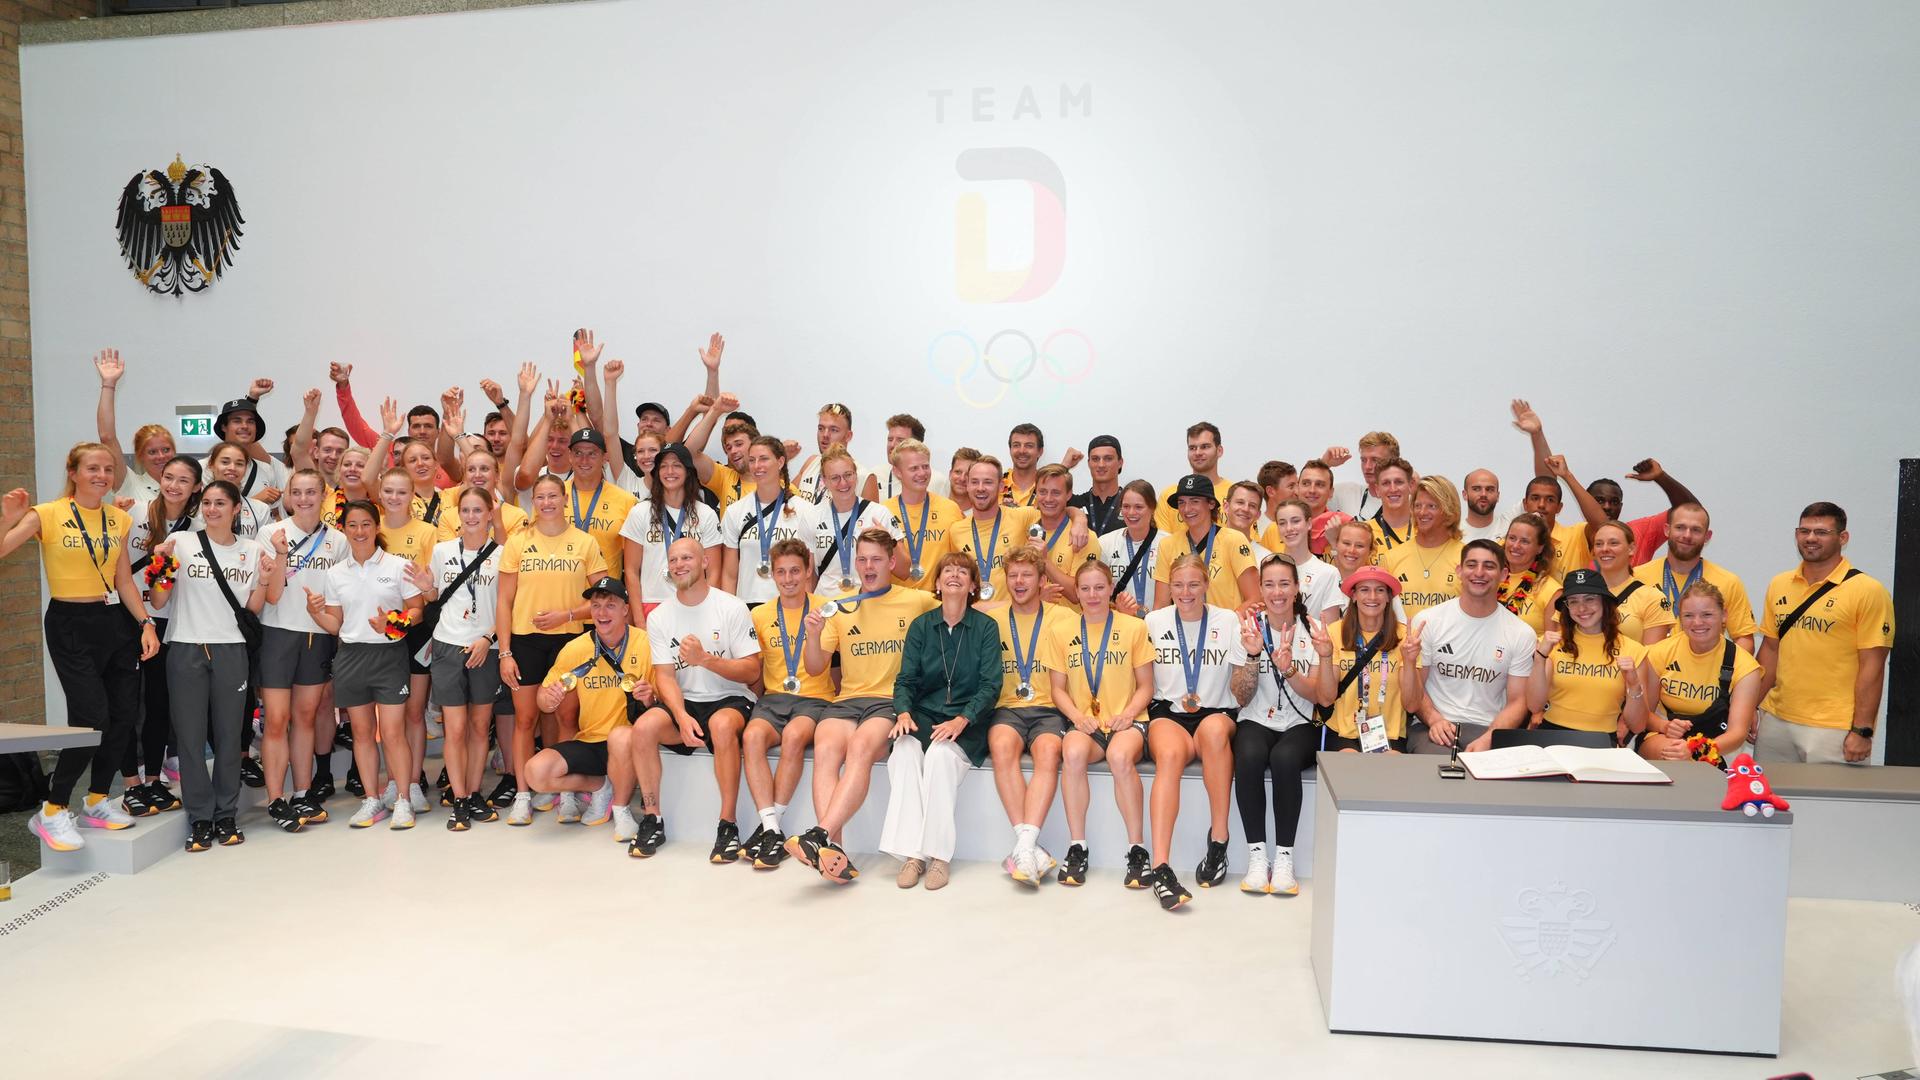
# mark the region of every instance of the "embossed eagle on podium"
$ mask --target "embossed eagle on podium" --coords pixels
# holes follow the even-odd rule
[[[244,221],[230,184],[220,170],[202,163],[189,167],[179,157],[165,169],[138,172],[125,187],[118,206],[118,237],[122,254],[135,277],[153,293],[176,296],[203,291],[231,267]]]

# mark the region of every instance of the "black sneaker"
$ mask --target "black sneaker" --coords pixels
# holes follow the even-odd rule
[[[1206,854],[1196,868],[1195,874],[1198,885],[1202,888],[1211,888],[1223,882],[1227,873],[1227,844],[1225,840],[1217,841],[1209,838]]]
[[[849,884],[859,876],[859,872],[841,846],[829,839],[818,846],[816,857],[819,871],[823,877],[838,884]]]
[[[664,843],[665,833],[663,820],[657,815],[648,814],[639,819],[637,835],[629,844],[629,856],[637,858],[648,858],[654,855]]]
[[[263,769],[257,760],[249,756],[242,756],[240,769],[242,782],[248,787],[259,788],[264,787],[266,781]]]
[[[783,847],[787,854],[797,859],[810,869],[818,869],[819,849],[830,841],[825,829],[815,826],[802,833],[787,838],[784,842]]]
[[[755,868],[768,870],[777,868],[788,856],[787,837],[778,830],[770,830],[765,833],[759,849],[753,856],[753,864]]]
[[[1065,855],[1058,876],[1059,884],[1070,886],[1078,886],[1084,884],[1088,871],[1088,851],[1082,844],[1071,844]]]
[[[323,775],[316,778],[309,788],[307,797],[312,804],[316,806],[323,804],[335,794],[336,790],[332,777],[328,775]]]
[[[189,852],[204,852],[214,845],[215,831],[213,823],[208,821],[196,821],[191,824],[189,836],[184,849]]]
[[[452,808],[456,802],[456,798],[450,786],[442,786],[439,790],[438,797],[439,805],[444,808]]]
[[[1150,856],[1148,850],[1139,845],[1134,845],[1129,848],[1126,859],[1126,870],[1123,884],[1130,889],[1143,889],[1151,887],[1153,874],[1150,870]]]
[[[214,832],[217,843],[222,846],[236,846],[245,842],[244,834],[237,826],[234,818],[221,818],[214,825]]]
[[[475,823],[491,823],[497,821],[499,817],[498,811],[494,807],[485,797],[476,792],[465,800],[467,805],[469,820]]]
[[[766,838],[766,832],[764,824],[758,824],[752,833],[741,846],[740,860],[750,864],[757,859],[760,849]]]
[[[354,750],[354,738],[351,725],[337,723],[334,734],[333,745],[335,749]]]
[[[451,814],[446,818],[446,828],[450,831],[468,831],[471,827],[471,811],[469,803],[465,800],[455,800],[452,804]]]
[[[499,783],[487,799],[495,808],[504,809],[511,807],[518,792],[517,783],[515,777],[509,774],[502,776]]]
[[[710,857],[710,862],[714,864],[730,864],[738,861],[743,850],[736,823],[724,820],[719,822],[714,845]]]
[[[435,783],[438,788],[445,789],[450,787],[450,779],[447,770],[443,767]]]
[[[1192,900],[1192,896],[1178,880],[1168,864],[1163,863],[1153,871],[1152,886],[1163,910],[1172,911]]]
[[[310,792],[305,795],[297,795],[288,800],[293,812],[300,817],[305,825],[314,825],[326,823],[330,817],[324,806],[314,800]]]
[[[272,824],[288,833],[297,833],[304,825],[303,819],[297,814],[285,798],[273,800],[266,809]],[[222,842],[226,842],[223,837]]]
[[[180,808],[182,804],[179,799],[163,781],[156,780],[145,785],[144,792],[147,803],[160,812],[169,812]]]
[[[122,809],[131,817],[155,816],[161,812],[147,801],[144,785],[133,783],[125,787],[122,798]]]
[[[357,765],[350,767],[344,786],[349,795],[357,799],[364,799],[366,794],[365,788],[357,771]]]

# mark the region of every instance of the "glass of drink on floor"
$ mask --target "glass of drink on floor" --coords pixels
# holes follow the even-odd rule
[[[11,886],[10,863],[0,859],[0,902],[11,900]]]

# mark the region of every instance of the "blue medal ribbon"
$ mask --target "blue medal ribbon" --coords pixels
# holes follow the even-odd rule
[[[806,630],[804,620],[810,609],[804,598],[801,607],[801,616],[802,620],[799,631],[789,639],[784,605],[777,597],[773,602],[776,608],[776,617],[779,633],[779,639],[788,679],[796,679]]]
[[[1010,606],[1007,612],[1009,633],[1019,686],[1027,688],[1028,694],[1023,696],[1031,696],[1031,674],[1036,662],[1038,637],[1044,620],[1044,608],[1035,617],[1024,655],[1021,648],[1015,613]]]
[[[923,499],[922,508],[918,527],[906,529],[905,541],[909,555],[910,567],[924,567],[920,553],[924,549],[931,503],[930,495]],[[896,500],[903,525],[908,519],[906,506],[903,494]]]
[[[1103,632],[1099,639],[1098,664],[1094,663],[1088,646],[1090,642],[1089,629],[1085,616],[1081,615],[1082,671],[1089,688],[1090,699],[1097,702],[1107,656],[1105,647],[1111,636],[1115,613],[1109,610]]]
[[[1202,648],[1191,650],[1191,658],[1183,622],[1176,611],[1174,620],[1177,632],[1181,663],[1188,697],[1197,697],[1197,688],[1211,608],[1203,606],[1197,634]]]
[[[885,595],[893,588],[889,581],[876,590],[864,592],[835,601],[838,612],[850,614],[857,610],[857,606],[860,602]]]
[[[770,506],[763,508],[756,490],[754,498],[754,510],[758,524],[758,538],[760,553],[760,566],[767,566],[770,562],[770,550],[773,543],[772,531],[768,520],[778,516],[782,509],[786,500],[786,495],[783,490]]]
[[[573,524],[583,532],[591,532],[591,525],[594,513],[606,487],[604,482],[597,486],[588,505],[585,520],[581,517],[577,486],[569,485],[570,489]]]
[[[1698,561],[1687,575],[1683,584],[1677,584],[1671,569],[1671,559],[1662,559],[1662,591],[1666,596],[1671,611],[1677,618],[1681,598],[1690,587],[1701,580],[1705,560]]]
[[[849,515],[845,527],[842,528],[840,514],[836,507],[829,501],[829,507],[837,552],[843,578],[853,578],[851,562],[858,520],[866,504],[864,500],[860,500]]]
[[[985,554],[982,558],[982,539],[978,528],[979,518],[973,517],[971,525],[974,553],[978,569],[980,582],[984,585],[990,583],[990,576],[1000,534],[999,529],[1002,515],[997,509],[990,534],[992,538],[991,543],[985,546]]]
[[[682,508],[679,522],[674,520],[671,508],[663,506],[657,510],[656,516],[660,521],[666,537],[666,545],[670,546],[684,534],[686,522],[693,512],[690,498],[688,504]],[[598,496],[596,491],[596,502]]]

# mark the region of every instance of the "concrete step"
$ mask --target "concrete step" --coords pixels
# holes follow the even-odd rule
[[[86,847],[70,852],[56,851],[41,842],[41,866],[64,874],[83,874],[98,871],[126,875],[141,872],[172,854],[182,851],[189,831],[189,823],[184,811],[177,810],[139,819],[131,828],[116,830],[81,828]]]

